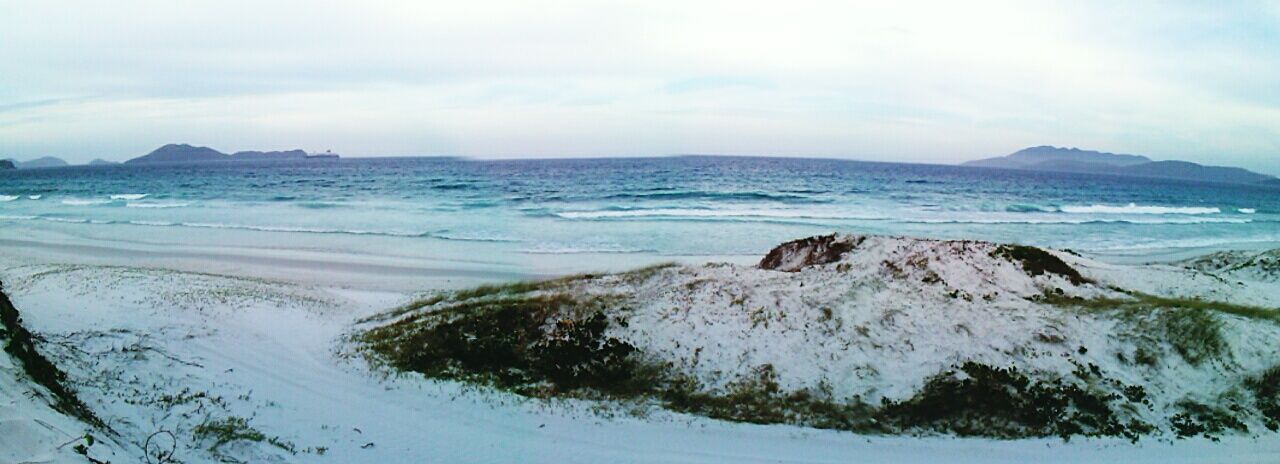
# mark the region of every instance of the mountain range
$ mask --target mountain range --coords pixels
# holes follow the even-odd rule
[[[198,162],[221,161],[287,160],[297,160],[320,157],[335,158],[338,155],[310,155],[304,151],[299,149],[284,151],[242,151],[230,154],[223,153],[212,148],[185,144],[167,144],[145,155],[125,161],[125,164],[165,164]]]
[[[1144,156],[1093,151],[1076,148],[1062,148],[1050,146],[1038,146],[1020,150],[1009,155],[966,162],[962,164],[968,166],[1040,171],[1119,175],[1137,177],[1179,179],[1223,183],[1280,185],[1280,178],[1233,167],[1207,166],[1185,161],[1155,161]]]

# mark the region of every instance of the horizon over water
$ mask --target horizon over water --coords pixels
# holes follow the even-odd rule
[[[755,256],[786,240],[834,232],[987,240],[1105,253],[1176,249],[1245,247],[1280,242],[1280,188],[933,165],[799,158],[683,156],[649,158],[587,158],[520,160],[480,160],[453,158],[360,158],[324,160],[215,163],[154,166],[105,166],[0,172],[0,223],[57,228],[60,232],[137,240],[208,231],[242,230],[282,237],[282,247],[347,247],[356,250],[367,237],[398,237],[397,245],[427,250],[443,242],[468,242],[500,254],[633,254],[667,256]],[[323,244],[309,242],[326,235]]]

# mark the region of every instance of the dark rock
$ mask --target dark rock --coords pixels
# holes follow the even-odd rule
[[[850,251],[862,243],[865,238],[833,234],[825,236],[815,236],[784,243],[771,250],[758,265],[762,269],[789,272],[796,272],[807,266],[826,264],[838,261],[844,253]]]

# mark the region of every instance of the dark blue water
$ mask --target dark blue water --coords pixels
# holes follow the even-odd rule
[[[832,231],[996,240],[1089,250],[1216,246],[1280,241],[1280,189],[1164,180],[1010,171],[963,167],[802,159],[714,157],[676,157],[634,159],[479,161],[444,158],[399,158],[320,160],[139,167],[129,166],[86,167],[0,172],[0,224],[44,222],[106,228],[128,234],[145,230],[242,229],[281,234],[389,235],[416,238],[427,248],[435,241],[477,241],[523,253],[639,253],[697,255],[756,253],[782,240]]]

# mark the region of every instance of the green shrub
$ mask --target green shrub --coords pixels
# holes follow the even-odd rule
[[[1181,411],[1172,418],[1170,423],[1179,438],[1186,438],[1200,435],[1215,441],[1219,440],[1218,435],[1225,431],[1230,430],[1244,432],[1248,431],[1248,427],[1229,410],[1222,408],[1190,401],[1182,401],[1177,405]]]
[[[1280,364],[1257,376],[1246,379],[1244,386],[1254,394],[1257,408],[1262,415],[1265,426],[1272,431],[1280,431]]]
[[[1160,312],[1159,322],[1165,336],[1177,352],[1190,364],[1197,365],[1207,360],[1220,358],[1228,347],[1222,335],[1223,323],[1210,312],[1197,309],[1178,308]]]
[[[1280,309],[1267,308],[1198,299],[1161,297],[1138,292],[1124,291],[1130,298],[1098,298],[1088,299],[1050,295],[1039,297],[1036,301],[1060,306],[1080,308],[1089,311],[1118,311],[1129,316],[1139,316],[1156,309],[1181,309],[1228,314],[1258,320],[1280,322]]]
[[[993,252],[993,256],[1001,257],[1010,261],[1020,263],[1024,271],[1033,277],[1045,274],[1054,274],[1065,278],[1075,285],[1080,285],[1094,282],[1084,277],[1076,270],[1054,255],[1036,247],[1017,245],[1001,245]]]
[[[1136,440],[1138,434],[1150,430],[1146,425],[1136,422],[1124,425],[1111,410],[1111,402],[1122,399],[1119,395],[1097,393],[1063,381],[1032,381],[1013,367],[1000,368],[969,362],[955,370],[936,375],[913,397],[900,402],[886,400],[877,415],[881,422],[902,430],[921,429],[952,433],[963,436],[992,436],[1010,438],[1032,436],[1059,436],[1065,439],[1073,435],[1098,436],[1125,436]]]
[[[247,419],[233,416],[201,423],[192,429],[192,435],[198,441],[212,439],[214,443],[208,449],[215,452],[223,445],[236,441],[243,441],[261,442],[266,440],[266,435],[249,425]]]
[[[856,399],[845,402],[832,401],[826,394],[821,395],[805,391],[785,393],[780,390],[773,367],[767,364],[757,370],[757,378],[743,380],[731,385],[725,394],[700,393],[695,383],[689,380],[668,382],[659,396],[668,409],[724,420],[762,424],[788,423],[826,429],[835,429],[862,432],[883,432],[875,422],[874,408]]]
[[[372,350],[398,369],[422,373],[428,377],[479,382],[514,391],[542,396],[551,393],[587,389],[610,393],[634,389],[633,383],[645,372],[633,358],[634,347],[613,337],[604,336],[610,322],[600,307],[602,300],[573,298],[565,294],[523,295],[499,298],[456,300],[444,308],[371,330],[362,337]]]

